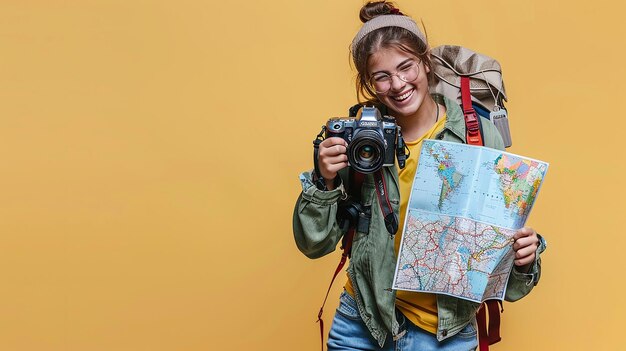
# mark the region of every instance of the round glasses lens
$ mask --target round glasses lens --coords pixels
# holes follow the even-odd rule
[[[402,71],[398,73],[398,77],[405,82],[411,82],[418,78],[419,71],[419,67],[417,63],[413,63],[406,71]]]
[[[381,93],[385,93],[390,90],[391,86],[391,77],[387,77],[386,79],[382,80],[374,80],[373,78],[371,86],[373,87],[376,92]]]

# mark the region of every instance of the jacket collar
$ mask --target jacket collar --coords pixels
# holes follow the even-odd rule
[[[459,105],[455,102],[439,94],[432,94],[433,99],[438,103],[445,105],[447,112],[447,119],[444,128],[450,131],[463,141],[466,144],[465,125],[463,113]]]

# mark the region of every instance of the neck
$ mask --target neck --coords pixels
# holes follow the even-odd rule
[[[440,118],[443,111],[440,107],[438,112],[438,104],[429,95],[428,97],[414,114],[409,116],[405,116],[397,118],[398,123],[402,129],[403,136],[408,141],[412,141],[416,140],[426,133],[437,121]]]

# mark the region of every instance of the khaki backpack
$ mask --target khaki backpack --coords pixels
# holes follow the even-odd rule
[[[468,77],[472,105],[477,114],[489,119],[496,126],[502,137],[506,148],[512,144],[508,121],[508,115],[503,103],[507,100],[500,64],[495,59],[460,46],[445,45],[436,47],[431,50],[431,56],[433,65],[434,79],[430,86],[430,92],[443,95],[462,104],[461,77]]]

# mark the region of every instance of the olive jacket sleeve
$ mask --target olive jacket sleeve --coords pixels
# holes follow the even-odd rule
[[[318,258],[334,251],[343,234],[336,221],[336,217],[339,199],[344,195],[344,191],[343,184],[331,191],[326,191],[320,190],[312,183],[312,172],[305,172],[300,175],[300,180],[302,184],[302,191],[296,202],[293,215],[293,229],[295,241],[299,250],[309,258]]]

